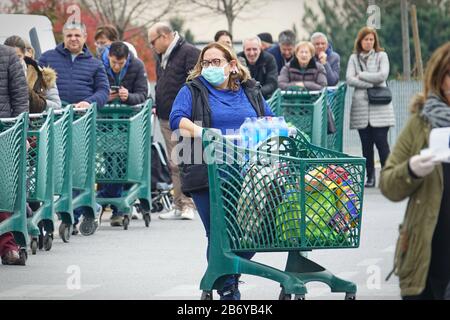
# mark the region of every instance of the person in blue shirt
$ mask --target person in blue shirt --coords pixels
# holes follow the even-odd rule
[[[215,128],[224,133],[239,129],[246,117],[272,116],[272,112],[262,95],[260,84],[251,78],[248,69],[242,66],[234,52],[220,43],[215,42],[208,45],[203,49],[195,66],[188,76],[188,81],[180,90],[173,104],[169,119],[172,130],[192,139],[182,139],[189,141],[194,151],[194,145],[198,147],[203,128]],[[209,189],[207,167],[205,163],[195,165],[194,158],[194,152],[190,152],[191,163],[180,163],[180,175],[183,192],[191,196],[196,206],[206,231],[208,242],[207,257],[209,257],[210,211]],[[236,300],[241,298],[238,286],[239,275],[233,275],[228,277],[223,288],[218,292],[222,300]],[[252,258],[255,253],[246,253],[240,255],[248,259]]]

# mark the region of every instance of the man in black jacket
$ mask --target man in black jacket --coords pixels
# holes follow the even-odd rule
[[[247,66],[250,72],[252,77],[260,83],[262,87],[261,91],[265,99],[268,99],[278,87],[278,72],[275,58],[270,54],[261,50],[261,40],[256,35],[255,37],[249,38],[243,41],[243,49],[245,50],[237,55],[245,58]]]
[[[0,44],[0,118],[6,118],[15,117],[24,112],[29,111],[29,98],[28,87],[23,67],[14,49]],[[25,265],[25,258],[20,256],[19,252],[19,248],[11,232],[0,234],[0,253],[2,264],[9,265]],[[7,212],[0,212],[0,222],[6,220],[11,214]]]
[[[111,43],[110,47],[105,47],[101,57],[108,77],[110,88],[110,94],[108,99],[108,103],[132,105],[142,104],[146,101],[148,94],[148,80],[143,62],[134,56],[130,51],[128,46],[122,42],[119,41]],[[124,184],[100,184],[99,189],[98,196],[104,198],[117,198],[122,196]],[[119,212],[114,205],[112,215],[110,222],[111,226],[116,227],[123,226],[123,212]]]
[[[198,59],[200,52],[196,47],[188,43],[175,32],[172,29],[168,24],[162,23],[157,23],[149,29],[148,36],[149,42],[157,56],[157,81],[155,91],[156,112],[159,118],[162,133],[164,138],[168,153],[174,188],[174,211],[162,214],[158,217],[162,219],[177,219],[192,220],[194,217],[194,207],[193,202],[182,193],[178,166],[172,161],[172,150],[179,141],[171,139],[172,133],[168,120],[172,107],[173,102],[177,96],[178,92],[185,83],[189,72],[193,69]]]
[[[128,46],[124,42],[113,42],[109,48],[105,48],[102,56],[102,60],[108,77],[110,88],[110,95],[108,101],[109,103],[114,102],[130,105],[135,105],[140,104],[146,101],[148,93],[148,80],[143,62],[134,56],[129,50]]]

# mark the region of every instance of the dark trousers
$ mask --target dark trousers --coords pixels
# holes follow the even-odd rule
[[[206,235],[208,240],[207,251],[207,260],[209,260],[210,235],[210,204],[209,189],[204,191],[191,193],[194,202],[205,229],[206,231]],[[237,254],[242,257],[247,259],[251,259],[255,254],[254,252],[246,252]],[[234,284],[236,277],[231,276],[227,278],[224,288]]]
[[[377,147],[382,168],[384,166],[388,157],[390,153],[390,148],[388,142],[388,135],[389,127],[384,127],[376,128],[369,125],[367,128],[358,130],[362,146],[363,155],[366,159],[366,164],[367,176],[369,177],[373,176],[375,172],[374,157],[374,145]]]
[[[429,271],[429,273],[427,277],[426,286],[424,290],[419,295],[413,296],[403,296],[402,299],[405,300],[437,300],[450,299],[447,295],[446,291],[447,283],[442,282],[440,279],[433,278]],[[450,285],[448,288],[450,289]]]

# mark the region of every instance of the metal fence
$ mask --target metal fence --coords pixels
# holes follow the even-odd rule
[[[417,93],[421,92],[423,85],[421,81],[400,81],[395,80],[391,81],[388,81],[393,97],[393,103],[397,125],[389,130],[389,143],[392,149],[397,138],[404,126],[409,116],[409,107],[412,97]],[[344,122],[344,152],[355,155],[361,155],[362,153],[361,144],[357,130],[350,130],[349,119],[350,121],[350,112],[353,89],[349,87],[347,91]],[[376,159],[378,159],[378,152],[375,150]]]

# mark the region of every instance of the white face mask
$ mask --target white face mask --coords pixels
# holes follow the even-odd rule
[[[228,77],[229,76],[225,76],[225,68],[228,64],[228,63],[222,67],[218,67],[210,66],[207,68],[203,68],[201,73],[204,78],[212,85],[214,86],[218,86],[222,84]]]

